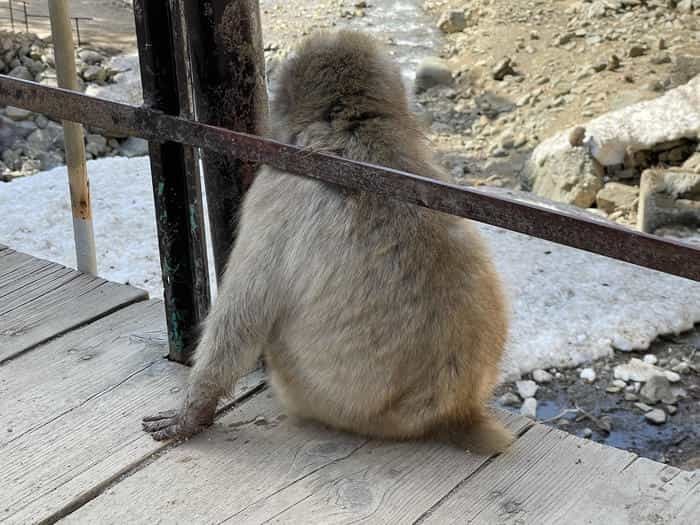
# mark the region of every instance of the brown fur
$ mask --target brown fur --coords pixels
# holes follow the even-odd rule
[[[354,192],[264,167],[259,174],[244,202],[240,229],[219,296],[207,322],[192,371],[190,392],[199,391],[199,412],[230,391],[236,380],[264,353],[274,389],[291,414],[317,420],[337,428],[380,438],[403,439],[438,436],[480,452],[500,451],[510,443],[512,435],[483,408],[496,381],[507,332],[504,294],[486,249],[469,222],[368,193]],[[304,42],[282,68],[271,110],[271,129],[276,139],[357,160],[372,162],[443,180],[444,174],[436,167],[407,103],[399,71],[371,39],[355,32],[320,33]],[[206,424],[189,400],[178,416],[147,423],[147,429],[159,439],[192,433]],[[209,392],[203,404],[201,392]]]

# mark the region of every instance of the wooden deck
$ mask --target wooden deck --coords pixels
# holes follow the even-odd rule
[[[140,430],[140,416],[178,404],[187,369],[164,359],[166,343],[162,303],[133,288],[104,281],[0,246],[0,523],[187,523],[420,523],[539,524],[552,523],[629,524],[700,524],[700,473],[685,472],[509,415],[502,416],[520,437],[511,449],[499,457],[478,456],[435,443],[382,443],[286,420],[258,371],[245,379],[214,427],[189,441],[176,444],[158,444]]]

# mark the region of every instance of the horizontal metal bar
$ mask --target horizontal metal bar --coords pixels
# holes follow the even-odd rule
[[[614,224],[490,194],[481,190],[454,185],[395,170],[315,152],[263,138],[211,126],[160,113],[146,108],[122,104],[0,75],[0,104],[25,108],[58,119],[70,120],[158,142],[174,141],[229,154],[247,161],[267,164],[281,170],[358,190],[372,192],[438,211],[463,217],[682,277],[700,281],[700,248],[642,233]]]

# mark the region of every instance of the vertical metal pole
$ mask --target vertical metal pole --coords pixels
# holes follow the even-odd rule
[[[174,0],[181,3],[189,45],[196,118],[202,122],[247,133],[262,134],[267,115],[267,99],[261,25],[258,0]],[[253,180],[257,165],[246,163],[225,154],[201,150],[217,277],[221,277],[234,239],[241,199]]]
[[[16,31],[15,30],[14,19],[13,7],[12,0],[8,0],[10,20],[12,32]]]
[[[26,2],[23,2],[24,21],[25,25],[25,33],[29,33],[28,15],[27,6]]]
[[[195,341],[196,329],[206,314],[210,300],[199,177],[194,165],[192,149],[175,142],[151,143],[149,148],[164,292],[166,315],[171,359],[184,363],[188,361]],[[134,11],[145,106],[171,114],[179,114],[184,87],[178,81],[177,62],[184,62],[176,57],[179,50],[174,48],[173,14],[169,0],[134,0]]]
[[[79,19],[80,18],[76,17],[74,19],[76,31],[76,35],[78,47],[79,46],[83,45],[82,44],[80,36],[79,23]]]
[[[97,270],[89,182],[86,166],[85,150],[82,124],[63,121],[66,162],[68,171],[75,243],[78,270],[96,275]],[[59,87],[77,91],[78,89],[73,42],[68,7],[68,0],[49,0],[50,20],[56,67],[57,80]]]

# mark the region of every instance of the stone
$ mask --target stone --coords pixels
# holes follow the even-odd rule
[[[591,438],[593,434],[593,430],[587,427],[582,430],[582,437],[587,438]]]
[[[638,396],[635,394],[631,392],[626,392],[624,396],[625,401],[636,401],[638,400]]]
[[[512,61],[509,57],[505,57],[499,62],[495,66],[492,71],[492,78],[498,81],[502,81],[506,76],[511,75],[517,74],[513,67]]]
[[[573,147],[577,147],[582,146],[584,141],[586,132],[585,127],[577,126],[570,131],[568,139],[569,139],[569,144]]]
[[[643,356],[643,361],[646,363],[653,365],[657,364],[658,360],[658,358],[653,354],[647,354]]]
[[[666,52],[661,52],[663,53],[658,53],[654,55],[650,58],[650,63],[655,65],[659,65],[668,63],[672,62],[670,54]]]
[[[642,172],[637,219],[637,228],[644,232],[653,233],[657,228],[668,225],[686,224],[700,226],[700,175],[681,168],[669,168],[667,169],[649,169]]]
[[[644,362],[637,358],[632,358],[628,363],[615,366],[613,370],[614,379],[619,379],[626,382],[633,381],[641,383],[647,382],[652,376],[663,375],[663,370],[653,365]]]
[[[553,378],[552,374],[544,370],[540,369],[535,369],[532,373],[533,380],[537,383],[550,383]]]
[[[696,140],[700,132],[700,74],[686,84],[666,92],[657,98],[632,104],[590,120],[585,125],[586,130],[585,149],[603,166],[613,166],[622,164],[626,155],[650,149],[657,144],[683,138]],[[565,158],[572,149],[579,150],[583,148],[572,148],[568,140],[571,128],[555,135],[540,143],[532,153],[527,170],[529,172],[551,159],[550,170],[555,166],[562,167]]]
[[[638,45],[635,45],[631,46],[628,52],[628,56],[632,58],[637,58],[635,57],[643,56],[646,52],[646,51],[645,47]]]
[[[636,402],[635,401],[634,406],[643,412],[648,412],[654,409],[650,406],[645,403],[640,402]]]
[[[680,0],[677,5],[677,8],[680,12],[685,13],[692,13],[694,9],[694,0]]]
[[[453,78],[451,70],[445,62],[437,58],[429,57],[421,61],[417,68],[414,84],[414,91],[419,94],[432,87],[439,86],[451,86],[453,83]]]
[[[665,378],[671,383],[676,383],[681,381],[681,378],[679,374],[673,371],[666,370],[664,373]]]
[[[666,410],[669,415],[674,415],[677,411],[678,410],[676,406],[672,405],[668,405],[667,407],[666,405]]]
[[[613,54],[609,58],[606,64],[606,68],[611,71],[614,71],[620,68],[621,64],[621,62],[618,56]]]
[[[516,381],[516,387],[521,398],[524,399],[534,397],[538,389],[538,385],[534,381],[530,380],[523,380],[519,381]]]
[[[91,65],[84,69],[82,73],[82,78],[86,81],[92,82],[103,83],[107,80],[108,73],[107,69],[100,66],[95,65]]]
[[[107,139],[101,135],[95,134],[88,134],[86,137],[86,151],[90,153],[96,157],[102,155],[106,152],[107,148]]]
[[[622,389],[627,386],[625,382],[621,380],[617,379],[616,379],[612,381],[612,385]]]
[[[529,418],[534,419],[536,418],[537,406],[537,400],[532,397],[528,397],[523,403],[520,409],[520,414]]]
[[[106,59],[102,54],[90,49],[83,49],[77,53],[78,58],[83,62],[89,65],[93,65],[101,63]]]
[[[40,114],[35,119],[35,123],[38,128],[43,129],[47,127],[49,123],[49,119],[45,116]]]
[[[27,145],[31,148],[40,151],[46,151],[57,148],[63,149],[64,145],[63,140],[63,131],[61,126],[55,123],[51,122],[43,129],[37,129],[27,137]]]
[[[677,397],[671,392],[671,384],[665,376],[661,375],[655,375],[648,380],[643,386],[640,391],[641,398],[645,403],[654,404],[661,402],[668,404],[673,404],[677,401]]]
[[[119,154],[128,157],[148,156],[148,142],[143,139],[135,137],[129,137],[120,144],[119,149]]]
[[[596,196],[603,186],[604,169],[584,148],[579,147],[573,148],[569,146],[562,154],[550,157],[542,156],[539,163],[533,163],[531,159],[526,166],[526,172],[533,192],[542,197],[559,202],[570,204],[583,208],[589,208],[596,200]]]
[[[454,10],[447,10],[440,18],[438,22],[438,28],[444,33],[450,34],[463,31],[467,26],[467,20],[464,11]]]
[[[700,174],[700,152],[696,152],[689,157],[684,162],[681,167],[686,170],[695,173]]]
[[[507,392],[507,393],[503,395],[498,398],[498,403],[503,406],[509,406],[511,407],[520,406],[521,400],[517,395],[511,392]]]
[[[9,106],[5,108],[5,116],[15,121],[26,120],[31,117],[32,113],[31,111],[25,109]]]
[[[594,369],[589,367],[585,368],[580,371],[579,377],[585,381],[585,382],[592,383],[596,380],[596,373]]]
[[[13,146],[17,140],[24,139],[37,129],[33,121],[29,120],[18,121],[14,121],[0,114],[0,151],[3,151]]]
[[[27,67],[22,65],[18,65],[11,70],[8,74],[11,78],[12,77],[24,80],[34,81],[34,76]]]
[[[659,409],[654,409],[644,414],[645,419],[653,424],[659,425],[665,423],[667,418],[666,414],[663,410]]]
[[[60,151],[41,151],[36,155],[36,159],[40,162],[40,170],[45,171],[65,164],[65,159]]]
[[[606,4],[602,1],[596,0],[589,7],[586,13],[588,18],[601,18],[606,16],[607,12],[606,8]]]
[[[638,201],[639,193],[639,188],[616,182],[609,182],[596,194],[596,201],[597,207],[609,213],[619,209],[628,210],[634,209]]]

